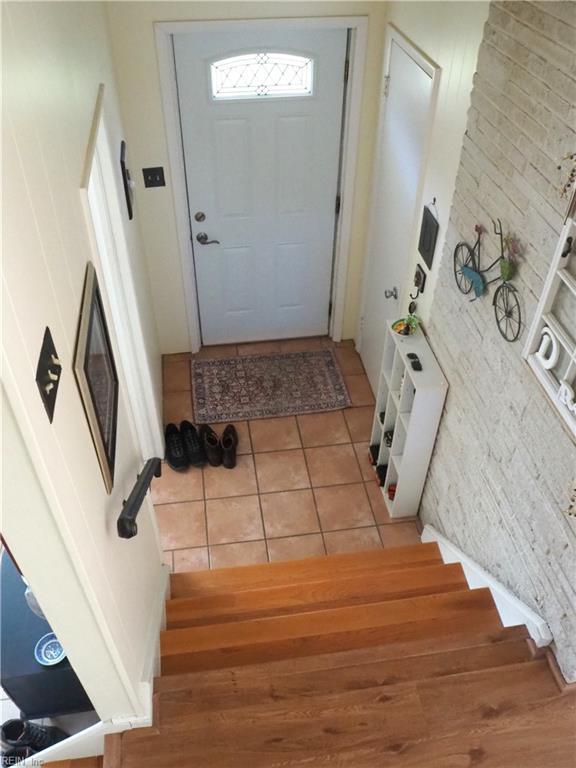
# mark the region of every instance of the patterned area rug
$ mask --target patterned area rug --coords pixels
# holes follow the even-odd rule
[[[225,359],[201,359],[192,361],[192,392],[195,418],[198,423],[215,423],[335,410],[350,406],[351,402],[336,358],[331,349],[289,353],[233,357]]]

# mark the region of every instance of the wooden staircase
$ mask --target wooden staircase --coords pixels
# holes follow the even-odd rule
[[[172,576],[166,628],[161,637],[162,676],[156,680],[153,727],[126,732],[114,742],[116,768],[276,768],[324,766],[438,768],[575,768],[574,697],[561,695],[545,659],[534,656],[524,627],[503,628],[488,589],[469,590],[460,565],[444,565],[435,543],[415,546]]]

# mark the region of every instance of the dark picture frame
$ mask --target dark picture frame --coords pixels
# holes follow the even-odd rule
[[[120,165],[128,215],[129,220],[133,220],[133,196],[130,172],[126,164],[126,142],[122,139],[120,149]]]
[[[428,206],[424,206],[418,248],[418,250],[428,268],[431,269],[437,240],[439,225],[437,220]]]
[[[96,271],[93,264],[89,262],[87,266],[74,361],[74,371],[107,492],[110,493],[113,487],[115,462],[119,387],[118,378]]]

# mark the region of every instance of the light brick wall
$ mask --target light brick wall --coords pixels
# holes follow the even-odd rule
[[[562,226],[567,203],[558,193],[564,174],[557,169],[563,155],[576,149],[576,2],[500,2],[492,4],[480,51],[442,265],[427,330],[436,353],[451,385],[421,510],[422,521],[432,523],[547,620],[553,633],[558,660],[567,680],[576,680],[576,523],[566,515],[576,477],[576,448],[521,356],[525,332],[517,343],[506,343],[497,332],[490,295],[472,303],[456,289],[452,268],[452,252],[459,239],[474,243],[474,226],[478,221],[489,231],[483,242],[485,264],[497,255],[497,239],[491,234],[491,218],[501,217],[505,230],[514,233],[527,248],[515,284],[519,290],[525,323],[529,327]]]

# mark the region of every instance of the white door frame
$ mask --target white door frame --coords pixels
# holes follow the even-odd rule
[[[132,413],[135,430],[144,460],[163,455],[163,438],[160,426],[161,420],[144,344],[144,332],[137,307],[136,292],[130,263],[129,250],[124,229],[124,201],[119,199],[114,179],[119,171],[119,165],[109,140],[104,113],[105,84],[99,85],[89,144],[80,190],[93,252],[101,266],[112,318],[112,326],[118,346],[128,395],[127,401]],[[98,242],[109,240],[110,248],[99,248]]]
[[[439,92],[441,68],[397,29],[394,25],[389,23],[386,29],[383,56],[382,79],[376,147],[376,154],[380,151],[381,136],[388,102],[387,95],[387,76],[389,72],[392,47],[394,42],[431,77],[431,92],[429,118],[429,124],[425,141],[422,165],[415,202],[415,210],[412,227],[411,243],[404,282],[399,289],[399,304],[403,306],[410,288],[409,278],[411,273],[409,269],[414,265],[414,254],[419,233],[418,227],[423,201],[423,192],[429,158]],[[365,259],[361,294],[362,300],[355,340],[358,351],[362,349],[363,309],[367,303],[369,259]],[[371,207],[368,245],[370,250],[376,196],[375,192],[379,181],[378,174],[375,174],[372,184]]]
[[[200,325],[188,207],[174,58],[172,44],[172,36],[201,28],[207,30],[219,30],[236,26],[245,29],[247,23],[259,28],[276,27],[283,24],[322,29],[351,29],[349,73],[344,110],[344,122],[342,140],[342,159],[340,188],[341,206],[336,229],[332,294],[332,312],[329,331],[335,342],[342,339],[349,254],[352,231],[355,180],[360,132],[360,115],[362,99],[368,23],[366,17],[312,17],[300,18],[159,22],[155,24],[155,32],[168,152],[168,160],[175,210],[178,243],[186,305],[191,351],[196,353],[201,345]]]

